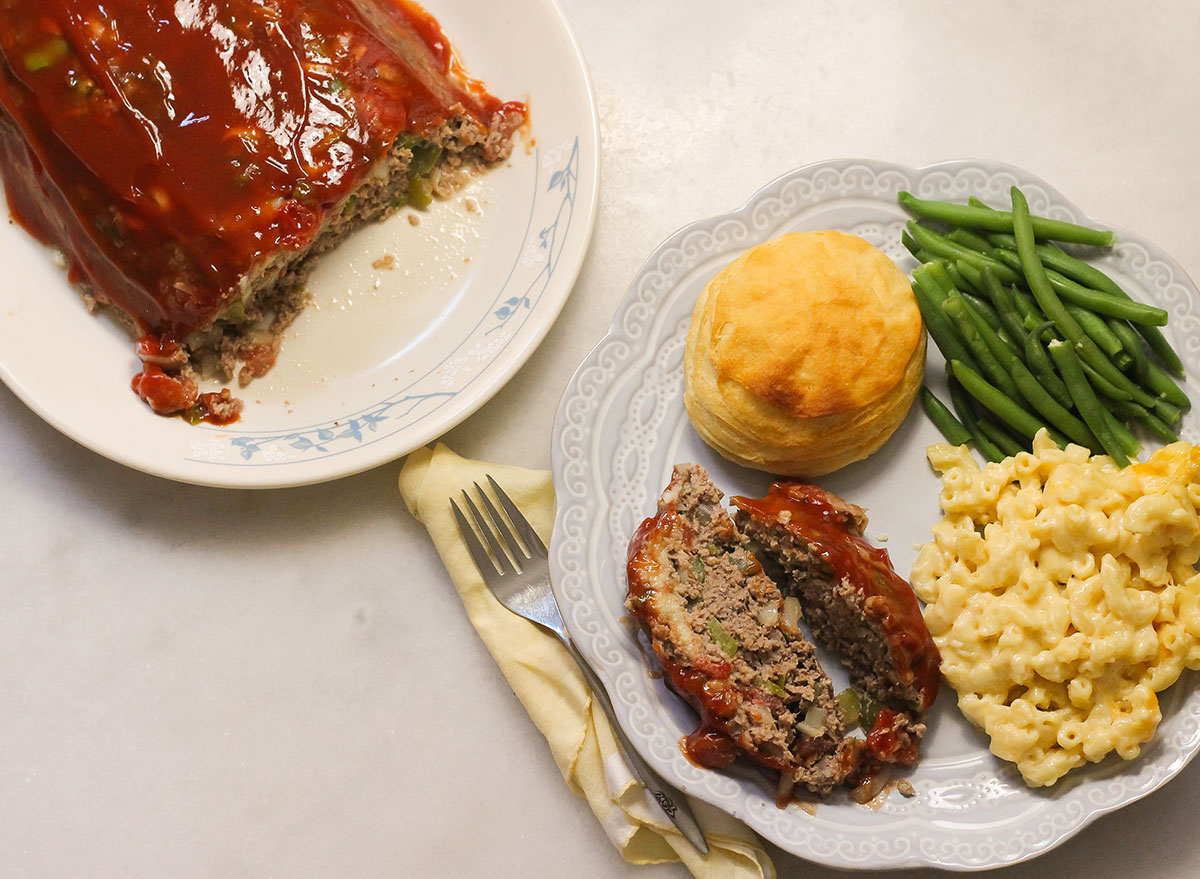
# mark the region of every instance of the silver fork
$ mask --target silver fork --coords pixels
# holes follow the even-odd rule
[[[640,756],[617,721],[611,701],[603,684],[570,639],[551,587],[547,550],[529,522],[490,475],[486,478],[507,515],[507,522],[477,482],[474,486],[487,513],[485,518],[465,490],[462,499],[491,551],[490,555],[456,502],[450,501],[459,529],[486,584],[493,594],[507,609],[547,630],[558,638],[576,662],[605,713],[635,773],[666,815],[701,853],[708,854],[708,845],[685,799],[671,788]],[[518,541],[513,528],[519,533],[524,546]]]

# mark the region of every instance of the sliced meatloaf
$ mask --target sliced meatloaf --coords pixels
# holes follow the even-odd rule
[[[884,762],[910,764],[915,761],[924,726],[921,717],[937,697],[940,657],[924,623],[918,602],[909,584],[896,574],[885,551],[871,546],[862,536],[867,521],[863,510],[816,486],[799,483],[775,483],[764,498],[733,497],[736,524],[785,591],[799,597],[805,618],[817,643],[840,653],[854,686],[878,709],[865,739],[869,756]]]
[[[922,719],[937,693],[939,658],[910,587],[893,570],[885,552],[872,547],[861,537],[867,521],[863,510],[816,486],[777,482],[764,498],[733,497],[736,512],[732,518],[722,505],[723,495],[698,465],[679,465],[658,504],[657,514],[643,523],[629,545],[627,607],[645,627],[671,686],[698,710],[702,723],[683,743],[685,751],[698,765],[724,767],[742,754],[781,773],[781,793],[797,784],[821,795],[845,784],[860,802],[871,798],[882,786],[889,765],[912,765],[926,727]],[[833,686],[798,624],[802,613],[817,643],[842,655],[853,686],[835,697]],[[847,735],[857,724],[866,737]]]
[[[12,216],[34,235],[61,251],[90,304],[110,307],[138,338],[143,367],[132,386],[156,411],[225,419],[237,416],[228,394],[219,412],[197,393],[195,378],[202,372],[245,383],[267,371],[275,361],[281,332],[305,304],[304,283],[316,257],[364,221],[446,194],[474,170],[504,160],[527,113],[521,104],[500,102],[466,73],[436,21],[412,0],[214,0],[205,3],[170,0],[11,0],[0,4],[0,168]]]
[[[796,627],[796,612],[785,609],[785,597],[747,547],[721,503],[723,496],[700,466],[677,466],[654,516],[644,522],[629,545],[627,608],[645,625],[670,685],[699,711],[702,725],[683,742],[686,754],[700,765],[719,769],[743,754],[820,794],[828,792],[845,777],[841,756],[843,733],[832,685],[817,660],[814,647]]]

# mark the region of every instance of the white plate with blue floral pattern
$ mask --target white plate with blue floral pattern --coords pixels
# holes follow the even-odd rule
[[[263,488],[314,483],[344,476],[399,457],[441,435],[480,407],[519,369],[553,325],[573,286],[587,248],[595,215],[599,162],[598,124],[591,86],[576,40],[555,0],[522,0],[482,6],[469,0],[428,0],[423,4],[439,20],[467,67],[500,97],[530,102],[532,124],[506,164],[482,176],[463,192],[420,213],[405,212],[356,233],[321,261],[308,284],[313,302],[288,330],[277,365],[267,376],[236,392],[246,403],[241,420],[225,429],[155,416],[128,387],[139,366],[128,334],[106,315],[90,316],[49,252],[13,223],[0,224],[0,257],[7,273],[0,287],[0,378],[41,417],[82,444],[129,467],[186,482],[227,487]]]
[[[747,248],[790,231],[833,228],[863,236],[908,271],[917,265],[899,243],[905,215],[895,201],[899,189],[925,197],[963,201],[972,194],[1001,206],[1012,184],[1021,186],[1036,213],[1096,224],[1043,181],[1017,168],[993,162],[955,161],[917,169],[865,159],[807,165],[770,183],[738,210],[687,226],[660,245],[636,276],[606,336],[583,362],[564,392],[553,432],[553,463],[558,509],[550,556],[556,592],[573,639],[610,687],[621,723],[643,756],[677,787],[728,812],[788,852],[839,868],[870,869],[928,866],[972,871],[1015,863],[1047,852],[1099,816],[1151,793],[1179,772],[1200,748],[1200,690],[1192,673],[1161,695],[1162,724],[1136,760],[1112,758],[1077,770],[1051,789],[1030,790],[1013,767],[990,755],[986,738],[963,719],[945,685],[931,713],[921,761],[908,775],[916,795],[910,799],[893,792],[881,802],[863,806],[836,795],[810,809],[776,807],[772,780],[756,770],[710,771],[688,762],[677,743],[697,725],[695,715],[649,668],[624,608],[626,547],[641,519],[650,515],[675,463],[700,462],[728,494],[762,493],[770,477],[729,464],[705,445],[691,428],[682,403],[684,342],[694,302],[709,278]],[[872,457],[820,480],[825,487],[868,509],[868,537],[887,548],[897,569],[905,577],[938,514],[940,481],[927,464],[924,449],[941,438],[916,406],[894,436]],[[1200,392],[1200,294],[1181,268],[1156,246],[1118,228],[1119,243],[1094,261],[1134,295],[1170,311],[1169,337],[1186,362],[1192,399]],[[1188,441],[1200,442],[1200,416],[1188,414],[1180,431]],[[930,346],[928,373],[935,378],[943,372],[939,354]],[[839,686],[837,661],[824,662]]]

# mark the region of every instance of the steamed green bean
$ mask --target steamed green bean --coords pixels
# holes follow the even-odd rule
[[[901,191],[898,196],[899,203],[912,213],[931,219],[941,220],[955,225],[994,231],[1011,231],[1014,223],[1013,215],[1008,212],[938,201],[919,199],[907,192]],[[1110,246],[1114,241],[1112,230],[1098,230],[1063,221],[1040,217],[1031,217],[1032,225],[1036,235],[1041,238],[1097,246]]]

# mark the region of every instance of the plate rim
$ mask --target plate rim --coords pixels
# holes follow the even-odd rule
[[[552,470],[558,502],[550,552],[552,579],[557,599],[568,611],[572,603],[561,587],[569,566],[584,569],[587,575],[594,574],[595,548],[590,532],[584,533],[583,559],[564,556],[569,519],[580,515],[575,494],[567,485],[568,445],[594,449],[600,430],[590,431],[582,438],[580,428],[568,422],[568,411],[580,395],[579,385],[611,343],[631,340],[622,320],[638,303],[639,284],[662,262],[662,257],[693,233],[731,219],[744,219],[761,201],[780,190],[787,180],[827,168],[846,168],[858,165],[895,170],[915,178],[938,171],[971,168],[984,170],[990,176],[1003,172],[1036,183],[1077,222],[1099,224],[1069,199],[1037,175],[1015,165],[991,159],[959,158],[915,166],[860,157],[814,161],[780,174],[762,186],[735,209],[689,222],[671,233],[654,248],[636,273],[618,304],[605,336],[585,355],[565,387],[556,412],[552,434]],[[1046,853],[1080,832],[1100,817],[1146,797],[1177,776],[1200,751],[1200,738],[1194,728],[1186,749],[1161,758],[1160,771],[1148,786],[1111,802],[1098,804],[1085,797],[1078,815],[1013,856],[961,860],[934,859],[916,849],[899,858],[871,857],[855,860],[808,850],[765,832],[761,824],[731,812],[727,804],[693,792],[695,796],[732,815],[790,853],[832,867],[857,870],[932,867],[954,871],[971,872],[1019,863]],[[1119,226],[1103,222],[1118,234],[1118,245],[1123,241],[1133,242],[1167,265],[1194,292],[1195,286],[1185,270],[1163,249]],[[587,639],[574,632],[577,643],[611,690],[614,682],[610,670],[598,658]],[[686,790],[686,782],[635,738],[640,752],[671,783]],[[617,698],[618,709],[629,732],[632,706]],[[606,500],[583,511],[594,519],[612,507]],[[1197,715],[1200,697],[1194,689],[1183,697]],[[668,290],[651,310],[651,320],[671,294]],[[636,359],[644,361],[653,349],[636,349]],[[604,409],[606,397],[601,394],[595,407]],[[571,628],[571,613],[564,613]]]
[[[584,209],[571,215],[583,228],[569,231],[569,261],[560,267],[541,297],[536,321],[527,321],[495,360],[504,360],[494,369],[490,363],[481,372],[482,381],[459,393],[444,413],[428,417],[371,443],[360,444],[341,453],[284,462],[251,465],[232,461],[225,466],[198,467],[198,462],[181,454],[174,458],[149,460],[120,446],[118,438],[92,432],[33,390],[0,351],[0,380],[35,415],[75,443],[114,462],[146,474],[186,484],[217,488],[248,489],[289,488],[316,484],[354,475],[394,461],[442,436],[475,413],[494,396],[521,370],[555,325],[574,288],[589,251],[598,214],[601,167],[599,116],[594,85],[579,39],[558,0],[527,0],[530,8],[543,12],[542,26],[562,41],[564,57],[572,62],[571,71],[581,85],[579,118],[582,123],[575,135],[581,152],[575,202]],[[196,432],[189,439],[195,442],[230,434],[279,433],[268,426],[257,428],[242,422],[223,428],[201,425],[188,428]],[[531,110],[533,139],[538,139],[536,103]],[[335,413],[326,423],[335,423],[356,413]],[[514,149],[523,149],[520,139]]]

